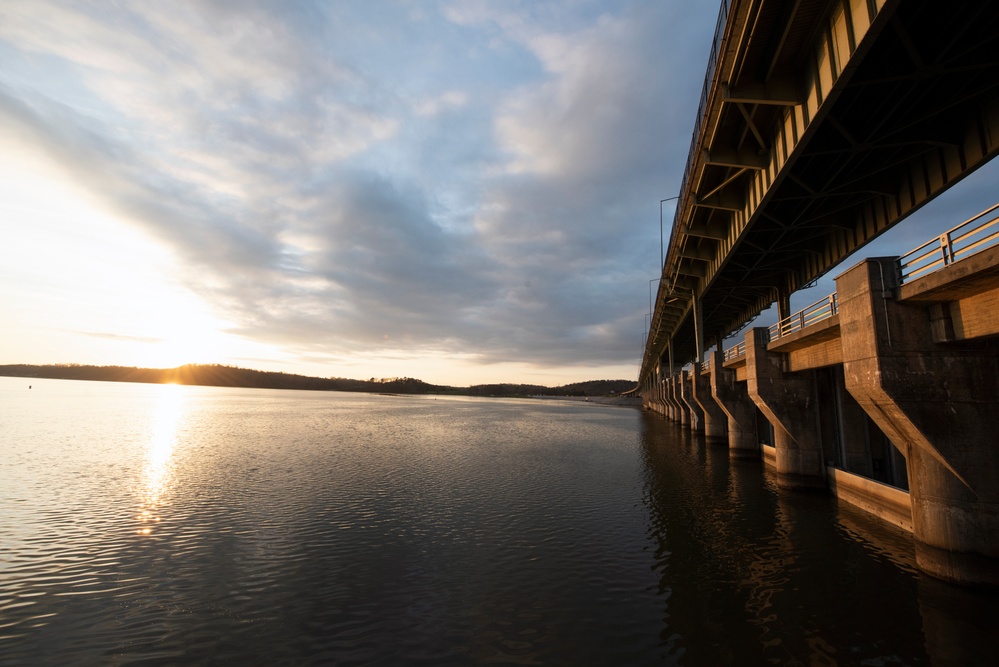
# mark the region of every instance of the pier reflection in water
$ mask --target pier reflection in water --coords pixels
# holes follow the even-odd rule
[[[963,591],[916,574],[910,538],[824,496],[778,492],[760,462],[730,462],[725,446],[708,445],[654,415],[629,409],[561,402],[409,397],[38,381],[30,393],[20,379],[0,379],[0,665],[65,664],[612,665],[905,665],[988,664],[999,649],[989,630],[998,624],[996,597]]]
[[[643,419],[643,456],[646,468],[651,531],[657,543],[656,558],[661,592],[668,601],[667,627],[663,634],[672,654],[688,664],[931,665],[991,665],[999,649],[994,629],[999,627],[999,596],[957,588],[917,572],[912,537],[826,495],[795,493],[778,489],[770,473],[758,461],[730,460],[725,445],[713,444],[649,413]]]

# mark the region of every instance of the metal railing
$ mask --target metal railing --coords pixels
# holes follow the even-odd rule
[[[677,229],[679,218],[683,209],[685,192],[694,160],[709,95],[715,78],[718,59],[720,54],[729,12],[732,0],[721,0],[718,16],[716,22],[715,32],[710,51],[701,95],[695,120],[690,149],[687,158],[674,214],[673,229]],[[653,338],[651,332],[644,346],[645,350],[643,357],[642,368],[647,368],[652,359],[650,342]],[[678,274],[674,273],[672,277],[674,284]],[[665,279],[661,284],[660,291],[664,287]],[[661,269],[665,274],[665,265]]]
[[[775,340],[801,330],[811,325],[832,317],[838,312],[838,301],[837,294],[835,292],[769,327],[770,340]]]
[[[998,203],[948,231],[901,256],[898,261],[900,284],[929,274],[999,243],[999,215],[988,217],[999,208]]]
[[[744,355],[746,352],[745,341],[743,341],[725,350],[723,354],[724,361],[728,361]]]
[[[730,7],[730,0],[722,0],[719,12],[706,70],[705,78],[696,114],[690,149],[687,158],[679,191],[680,195],[678,199],[674,214],[673,229],[678,229],[679,217],[682,213],[687,186],[689,178],[697,152],[697,148],[710,92],[716,77],[716,70],[718,58],[720,53]]]

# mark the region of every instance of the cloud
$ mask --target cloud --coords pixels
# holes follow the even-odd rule
[[[546,365],[636,363],[647,281],[658,272],[657,200],[673,194],[683,166],[713,13],[650,3],[454,4],[396,12],[393,5],[239,4],[206,1],[173,5],[84,6],[56,3],[15,3],[0,29],[2,44],[21,58],[12,74],[0,75],[0,117],[24,139],[47,153],[109,209],[169,247],[184,269],[178,279],[203,296],[240,335],[284,346],[306,356],[422,350],[490,362],[515,361]],[[47,77],[30,76],[43,64]]]
[[[90,337],[119,341],[149,343],[162,343],[165,339],[153,337],[131,336],[108,332],[93,332],[81,331],[76,333]]]

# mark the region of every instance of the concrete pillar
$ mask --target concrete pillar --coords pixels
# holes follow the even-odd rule
[[[727,428],[730,458],[760,458],[759,440],[756,434],[756,407],[748,395],[746,383],[737,381],[736,372],[723,366],[724,356],[723,352],[716,350],[713,354],[710,377],[712,395],[727,417]]]
[[[689,408],[682,399],[682,377],[681,373],[677,373],[672,376],[670,384],[670,396],[676,408],[678,417],[676,421],[683,426],[690,427],[691,417]]]
[[[702,374],[701,370],[702,364],[695,364],[692,378],[693,398],[702,409],[704,424],[704,434],[707,439],[718,441],[726,441],[727,431],[727,416],[712,395],[710,375]]]
[[[987,342],[933,343],[929,307],[896,302],[893,291],[897,281],[895,258],[877,258],[864,261],[837,278],[846,389],[906,457],[917,564],[925,572],[953,582],[999,586],[999,450],[996,428],[999,412],[999,350]]]
[[[662,398],[664,409],[664,417],[669,420],[674,422],[675,418],[674,409],[669,396],[669,377],[665,376],[660,383],[660,393]]]
[[[778,295],[777,303],[778,311],[778,321],[782,321],[791,315],[790,308],[790,292],[781,290]]]
[[[667,405],[667,415],[669,420],[675,422],[679,421],[679,416],[677,412],[675,404],[672,397],[672,375],[671,375],[664,378],[663,389],[663,395]]]
[[[666,385],[667,379],[664,377],[657,382],[657,390],[662,411],[664,418],[670,418],[670,406],[666,394]]]
[[[774,426],[775,438],[777,482],[779,487],[794,489],[826,489],[825,472],[820,425],[813,372],[787,373],[783,371],[784,355],[767,351],[768,333],[767,328],[755,328],[746,334],[747,388],[752,400]]]
[[[689,412],[689,425],[693,433],[702,433],[704,429],[704,421],[703,410],[696,402],[693,395],[693,379],[690,373],[686,371],[681,371],[680,376],[681,399],[686,405]]]
[[[704,355],[704,332],[702,303],[695,291],[691,291],[694,324],[695,350],[696,357],[695,362],[695,367],[703,361]]]

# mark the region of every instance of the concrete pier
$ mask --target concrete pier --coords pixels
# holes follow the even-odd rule
[[[760,457],[775,468],[779,487],[800,490],[830,489],[839,499],[913,533],[919,569],[951,582],[999,587],[999,451],[994,426],[999,423],[999,322],[994,305],[999,304],[999,246],[938,272],[901,284],[898,257],[865,260],[839,276],[833,308],[813,323],[788,333],[773,327],[751,329],[735,355],[714,351],[708,373],[681,371],[659,381],[646,393],[648,404],[695,433],[727,438],[731,457]],[[773,428],[773,447],[759,444]]]
[[[694,369],[692,375],[692,382],[693,398],[702,411],[704,423],[704,434],[707,439],[714,442],[723,442],[727,440],[727,416],[712,395],[711,382],[711,376],[702,372],[703,364],[694,364]]]
[[[747,383],[749,396],[774,427],[775,433],[776,464],[778,485],[784,488],[801,489],[825,489],[825,463],[823,455],[814,377],[812,373],[785,373],[782,368],[782,354],[767,351],[768,329],[755,328],[746,334]]]
[[[682,398],[682,379],[680,374],[674,374],[670,379],[669,383],[670,399],[674,406],[677,417],[676,422],[683,426],[689,426],[691,423],[691,417],[689,408]]]
[[[735,371],[724,366],[724,354],[720,350],[713,353],[710,375],[711,393],[726,416],[729,451],[732,458],[760,458],[760,446],[756,431],[756,408],[749,396],[745,382],[739,382]]]
[[[840,308],[846,387],[865,411],[906,456],[912,506],[913,532],[917,549],[917,564],[925,571],[950,581],[985,583],[999,586],[999,450],[995,428],[999,425],[999,347],[985,340],[935,342],[933,309],[922,302],[906,303],[895,298],[898,289],[894,258],[876,258],[861,263],[837,278]]]
[[[696,433],[704,433],[704,413],[702,409],[695,399],[693,393],[693,385],[694,379],[691,374],[686,371],[682,371],[679,375],[680,398],[685,405],[689,414],[690,421],[689,425],[692,431]]]

